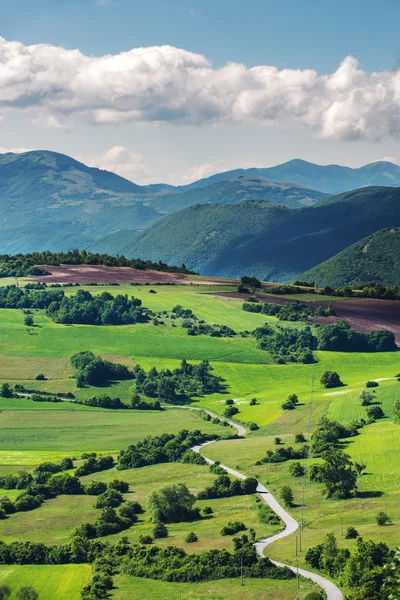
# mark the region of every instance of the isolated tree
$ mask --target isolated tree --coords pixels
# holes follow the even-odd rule
[[[381,511],[377,514],[376,519],[376,521],[379,526],[383,526],[386,525],[391,522],[391,520],[389,516],[383,511]]]
[[[357,472],[354,468],[349,456],[338,449],[332,449],[323,455],[324,461],[319,467],[319,473],[320,481],[325,484],[325,491],[328,498],[341,499],[349,498],[355,494],[357,478]]]
[[[282,443],[282,439],[279,437],[274,437],[274,444],[276,445],[280,445]]]
[[[26,316],[24,319],[24,324],[28,327],[32,327],[34,323],[34,320],[32,316]]]
[[[257,405],[257,400],[255,397],[251,399],[249,405],[250,403],[250,407],[251,406]]]
[[[352,526],[350,526],[347,530],[345,537],[347,539],[356,539],[358,536],[359,538],[359,532]]]
[[[153,532],[154,538],[164,538],[168,537],[168,530],[164,523],[160,522],[158,522],[153,529]]]
[[[304,467],[298,462],[297,462],[290,464],[289,470],[290,474],[295,477],[302,477],[305,473]]]
[[[344,385],[340,379],[340,377],[337,372],[331,371],[325,371],[321,377],[320,382],[325,388],[332,388],[341,387]]]
[[[16,595],[17,599],[18,600],[38,600],[39,596],[35,589],[31,586],[22,586],[18,591]]]
[[[374,420],[379,419],[384,417],[384,413],[381,407],[379,406],[372,406],[367,409],[367,415],[369,419],[373,419]]]
[[[295,435],[295,443],[301,443],[306,442],[306,439],[303,433],[299,433]]]
[[[193,506],[196,500],[195,496],[191,493],[185,484],[173,484],[163,488],[157,492],[152,492],[149,499],[149,506],[152,513],[152,517],[155,522],[162,522],[167,523],[185,521],[193,517]]]
[[[281,489],[280,496],[285,506],[289,508],[293,507],[294,497],[292,489],[288,486],[283,486]]]
[[[0,396],[6,398],[13,398],[14,395],[10,386],[8,383],[3,383],[0,387]]]
[[[11,593],[11,592],[10,588],[6,585],[0,585],[0,600],[6,600],[10,597]]]
[[[198,536],[193,532],[189,532],[185,540],[188,543],[193,543],[198,541]]]
[[[361,476],[363,471],[365,471],[366,467],[366,465],[367,464],[363,463],[354,462],[354,467],[357,472],[359,476]]]

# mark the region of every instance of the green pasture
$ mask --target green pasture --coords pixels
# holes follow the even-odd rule
[[[165,432],[176,433],[182,429],[200,429],[213,435],[226,436],[233,430],[204,421],[188,410],[172,409],[166,411],[110,410],[105,409],[95,410],[86,407],[86,410],[73,411],[65,410],[5,410],[1,413],[0,462],[2,458],[1,451],[5,451],[4,461],[9,453],[28,452],[30,455],[32,451],[46,453],[51,449],[52,453],[66,453],[70,456],[83,451],[115,452],[150,435],[157,435]],[[42,404],[26,400],[22,402],[29,402],[35,407]]]
[[[229,498],[200,501],[196,504],[200,507],[211,506],[213,510],[213,515],[188,523],[177,523],[168,525],[169,538],[157,540],[157,544],[163,546],[172,545],[185,548],[188,552],[198,552],[210,549],[232,548],[232,536],[221,536],[220,531],[229,521],[238,520],[255,529],[258,537],[264,537],[278,531],[280,526],[271,526],[260,523],[257,517],[256,496],[239,496]],[[76,526],[81,523],[94,521],[101,511],[94,508],[95,496],[81,496],[61,496],[47,501],[39,508],[29,512],[12,514],[6,520],[0,521],[0,538],[8,542],[18,540],[39,542],[45,540],[47,544],[59,544],[67,542]],[[194,495],[211,485],[216,477],[207,466],[168,463],[136,469],[121,471],[113,469],[81,478],[84,483],[93,480],[108,482],[116,477],[130,483],[130,492],[124,495],[126,500],[138,500],[146,510],[150,492],[163,486],[178,483],[185,483]],[[138,543],[140,534],[151,534],[154,525],[150,520],[150,514],[146,511],[137,524],[119,534],[103,538],[112,543],[125,536],[133,543]],[[200,541],[194,544],[186,544],[185,539],[189,531],[195,531]],[[12,498],[18,490],[0,490],[0,494]]]
[[[80,564],[72,565],[0,565],[0,585],[5,585],[9,586],[12,592],[10,600],[15,600],[17,590],[24,585],[30,585],[34,587],[39,594],[39,600],[79,600],[81,588],[90,581],[92,570],[90,565]]]
[[[115,588],[112,592],[112,600],[291,600],[296,597],[302,600],[312,591],[318,591],[318,587],[306,580],[300,579],[300,590],[297,590],[296,580],[283,581],[264,579],[245,579],[242,586],[239,580],[230,579],[211,581],[199,583],[172,583],[128,576],[118,575],[115,579]]]

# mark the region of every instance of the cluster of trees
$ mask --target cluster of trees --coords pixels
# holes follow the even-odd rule
[[[157,398],[160,402],[173,403],[177,401],[177,396],[182,395],[188,396],[208,394],[221,391],[221,387],[222,378],[215,376],[211,373],[213,369],[209,362],[204,360],[197,365],[193,365],[182,359],[181,366],[173,371],[168,369],[158,372],[156,368],[151,368],[147,373],[137,364],[133,370],[133,374],[135,390],[148,396]]]
[[[306,364],[310,364],[315,360],[312,349],[316,346],[310,327],[306,327],[302,330],[291,328],[280,328],[276,329],[266,324],[254,330],[253,334],[258,342],[258,348],[269,351],[272,358],[277,364],[283,364],[291,362],[300,362]]]
[[[116,501],[122,502],[115,491],[110,493],[107,502],[100,502],[94,507],[102,509],[100,515],[93,523],[86,523],[82,524],[75,529],[74,534],[77,537],[83,537],[90,539],[116,534],[129,528],[138,521],[138,514],[144,511],[138,502],[125,502],[121,508],[117,511],[115,509]],[[110,499],[114,496],[114,500]]]
[[[0,308],[21,309],[35,308],[36,309],[44,309],[48,307],[53,303],[59,304],[64,298],[64,290],[54,289],[48,291],[38,290],[22,289],[14,285],[10,286],[0,287]]]
[[[47,305],[47,315],[57,323],[68,324],[113,325],[119,325],[148,322],[152,312],[142,306],[142,301],[136,298],[121,294],[114,296],[108,292],[104,292],[94,297],[89,291],[81,289],[74,295],[69,297],[63,296],[61,300],[57,300],[53,301]],[[61,293],[61,290],[53,290],[45,294]]]
[[[305,448],[295,449],[290,446],[288,447],[282,446],[273,451],[267,449],[266,456],[256,463],[258,465],[272,463],[280,463],[285,462],[289,460],[296,460],[304,458]]]
[[[240,538],[234,538],[234,552],[230,553],[226,550],[211,550],[205,553],[188,555],[183,549],[169,547],[164,549],[157,547],[147,548],[143,546],[132,546],[129,558],[124,561],[122,570],[125,574],[138,577],[142,577],[173,582],[196,582],[210,580],[230,578],[236,578],[240,576],[242,566],[244,576],[254,578],[293,579],[295,575],[287,568],[276,568],[269,559],[259,557],[253,544],[246,535]]]
[[[105,254],[92,253],[85,250],[75,249],[69,252],[60,252],[56,253],[47,251],[13,255],[5,254],[0,256],[0,277],[36,275],[49,275],[50,273],[37,268],[38,272],[34,272],[35,265],[47,265],[58,266],[62,264],[73,265],[101,265],[115,267],[130,267],[134,269],[143,270],[149,269],[159,271],[174,272],[190,274],[196,274],[186,268],[184,264],[179,267],[168,265],[160,261],[156,263],[149,260],[145,261],[138,259],[126,259],[123,255],[115,257]]]
[[[70,360],[72,367],[76,369],[76,383],[77,387],[83,387],[84,385],[99,386],[106,385],[109,381],[118,380],[125,380],[133,378],[133,373],[126,365],[111,362],[100,357],[89,351],[83,351],[73,355]]]
[[[306,561],[311,567],[327,574],[352,592],[347,596],[351,600],[363,600],[370,598],[376,600],[386,600],[397,597],[398,594],[391,596],[391,583],[389,575],[391,569],[385,566],[393,560],[393,553],[385,543],[368,540],[358,537],[355,543],[355,549],[351,552],[346,548],[340,548],[333,533],[328,533],[325,537],[323,543],[309,549],[306,554]],[[389,585],[384,585],[387,578]],[[398,583],[398,575],[396,578]]]
[[[353,287],[347,286],[340,288],[332,288],[326,285],[323,289],[319,290],[319,294],[330,296],[350,297],[359,298],[368,298],[392,300],[400,300],[400,286],[385,286],[380,283],[373,282],[359,284]]]
[[[308,321],[308,318],[315,316],[321,317],[332,316],[336,314],[331,305],[326,308],[320,307],[310,308],[297,301],[295,302],[288,302],[282,305],[270,303],[247,302],[242,305],[242,309],[248,312],[264,314],[270,316],[275,316],[282,321]]]
[[[150,410],[164,411],[164,410],[159,401],[149,402],[142,399],[137,393],[132,393],[129,403],[123,403],[119,397],[111,397],[107,395],[94,396],[88,399],[77,399],[72,401],[73,403],[88,406],[97,407],[115,410],[120,409]]]
[[[294,410],[298,404],[299,402],[298,397],[295,393],[288,395],[287,399],[283,402],[281,406],[283,410]]]
[[[190,521],[201,518],[199,508],[194,508],[196,498],[189,490],[185,484],[180,483],[167,486],[158,491],[151,492],[149,499],[149,507],[152,514],[152,518],[153,522],[172,523]]]
[[[338,447],[340,442],[340,440],[358,435],[358,431],[366,423],[361,421],[360,422],[354,421],[347,426],[344,425],[337,421],[331,420],[326,417],[322,417],[318,422],[317,427],[311,437],[311,449],[312,455],[316,457],[320,456],[325,452]]]
[[[366,333],[358,332],[351,328],[349,324],[343,321],[332,324],[319,327],[317,332],[318,346],[319,350],[350,352],[385,352],[398,350],[395,341],[395,337],[393,333],[387,330],[377,330]]]
[[[242,480],[238,479],[231,479],[222,468],[217,465],[211,465],[211,471],[216,473],[218,476],[213,484],[198,494],[198,499],[202,500],[228,497],[240,495],[246,495],[255,493],[258,485],[258,482],[256,478],[250,477]]]
[[[36,590],[32,586],[28,585],[29,586],[21,586],[16,592],[15,596],[16,600],[38,600],[39,596]],[[12,591],[8,585],[0,584],[0,600],[7,600],[10,598]]]
[[[172,319],[180,318],[183,319],[182,326],[187,330],[187,334],[191,336],[206,335],[213,337],[232,337],[236,335],[236,331],[225,325],[209,325],[203,320],[199,320],[194,314],[191,309],[186,309],[182,306],[178,304],[172,308]]]
[[[81,458],[85,461],[76,469],[75,474],[78,478],[84,476],[112,468],[114,465],[114,459],[111,455],[103,456],[99,456],[95,452],[91,453],[84,453]]]
[[[194,462],[201,461],[201,465],[205,462],[201,455],[194,453],[190,448],[216,438],[197,430],[190,432],[187,430],[182,430],[177,434],[165,434],[155,437],[148,437],[134,445],[130,445],[127,449],[120,451],[117,467],[117,469],[122,470],[141,467],[155,464],[171,462],[186,461],[188,456],[194,459],[189,462]]]
[[[238,287],[238,292],[245,293],[249,293],[247,292],[252,291],[254,293],[257,289],[262,288],[262,284],[260,280],[259,280],[255,277],[243,276]]]

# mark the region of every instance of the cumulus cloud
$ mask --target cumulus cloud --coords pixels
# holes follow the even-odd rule
[[[306,130],[321,138],[349,140],[361,138],[375,140],[390,136],[398,138],[400,134],[400,71],[366,72],[354,57],[345,58],[334,73],[322,75],[311,69],[278,69],[274,66],[262,65],[249,68],[243,64],[232,62],[215,69],[205,56],[170,46],[136,48],[119,54],[90,57],[78,51],[42,44],[29,46],[0,38],[0,117],[12,110],[24,111],[54,127],[70,127],[77,118],[94,124],[167,123],[198,125],[228,123],[271,125],[286,129],[298,128]]]
[[[95,167],[116,173],[137,183],[149,183],[152,178],[152,171],[145,163],[143,156],[139,153],[133,152],[124,146],[113,146],[103,154],[93,155],[77,155],[76,158],[88,166]]]

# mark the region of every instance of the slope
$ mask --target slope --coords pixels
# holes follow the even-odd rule
[[[318,281],[320,285],[338,286],[373,281],[379,282],[385,285],[398,285],[400,281],[400,228],[393,227],[379,231],[353,244],[335,256],[301,275],[302,279],[309,281]]]
[[[336,194],[365,186],[400,186],[400,166],[384,161],[380,161],[357,168],[353,168],[337,165],[319,165],[299,159],[295,159],[273,167],[261,168],[237,169],[223,173],[219,173],[207,178],[194,182],[182,189],[191,189],[208,186],[213,183],[242,176],[252,176],[263,177],[278,182],[291,182],[308,186],[331,194]]]
[[[286,281],[326,260],[362,238],[386,227],[400,225],[400,190],[395,188],[375,188],[358,190],[329,199],[312,207],[292,208],[259,201],[246,201],[233,205],[211,205],[191,207],[166,218],[135,237],[130,244],[126,244],[120,251],[128,256],[139,256],[175,264],[185,263],[188,267],[208,275],[238,276],[246,272],[267,280]]]

